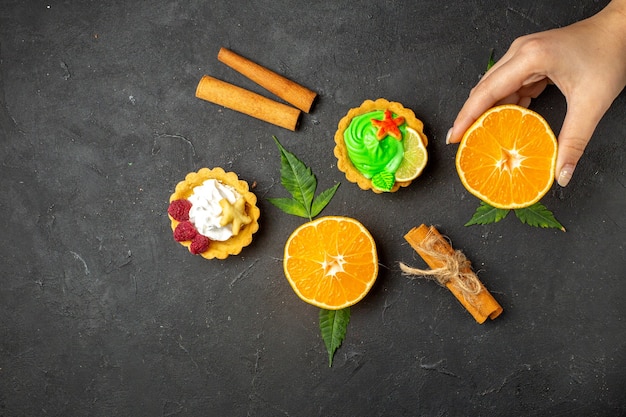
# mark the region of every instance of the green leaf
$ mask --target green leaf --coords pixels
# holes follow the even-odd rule
[[[335,351],[340,347],[345,337],[350,317],[350,308],[348,307],[338,310],[332,310],[320,309],[319,316],[319,323],[321,334],[327,349],[329,357],[329,367],[331,367]]]
[[[273,138],[277,145],[281,153],[281,183],[297,202],[304,206],[310,219],[312,219],[311,212],[311,207],[317,184],[316,179],[311,170],[293,154],[289,152],[283,147],[275,136]]]
[[[494,59],[494,49],[491,49],[490,56],[488,62],[486,71],[488,71],[496,62]]]
[[[384,171],[381,171],[372,177],[372,182],[373,186],[380,190],[385,191],[390,191],[395,183],[395,174]]]
[[[335,186],[331,187],[321,193],[313,200],[311,212],[311,216],[314,217],[318,215],[326,206],[330,201],[334,195],[340,184],[338,182]]]
[[[289,214],[305,218],[309,218],[309,213],[307,209],[298,201],[292,198],[268,198],[268,201],[286,213]]]
[[[548,228],[556,228],[565,231],[565,228],[557,221],[552,212],[539,202],[538,202],[533,205],[522,209],[515,209],[515,213],[522,223],[537,227]]]
[[[498,222],[506,217],[509,211],[508,209],[502,209],[496,208],[482,201],[473,216],[464,226],[468,226],[477,224],[482,225]]]
[[[306,218],[310,220],[321,212],[331,200],[340,184],[338,183],[334,186],[324,191],[315,198],[315,193],[317,186],[317,179],[310,169],[292,153],[288,151],[283,147],[275,136],[272,136],[281,153],[281,183],[292,196],[292,198],[268,198],[268,201],[288,214],[294,215]]]

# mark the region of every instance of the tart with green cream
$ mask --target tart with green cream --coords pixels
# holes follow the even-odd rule
[[[336,132],[334,153],[338,160],[338,169],[345,173],[347,179],[356,184],[363,190],[371,190],[376,193],[395,192],[401,187],[406,187],[421,174],[427,162],[427,138],[423,132],[423,123],[415,115],[413,111],[404,107],[400,103],[379,99],[375,101],[367,100],[359,107],[350,109],[340,121]]]

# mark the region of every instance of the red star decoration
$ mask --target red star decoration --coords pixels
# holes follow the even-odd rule
[[[402,134],[398,127],[404,123],[405,121],[404,117],[398,117],[394,119],[390,110],[385,110],[383,120],[371,119],[372,124],[378,128],[377,135],[378,140],[382,140],[384,138],[388,135],[393,137],[398,140],[402,140]]]

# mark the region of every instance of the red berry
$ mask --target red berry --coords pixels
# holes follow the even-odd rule
[[[175,229],[173,233],[175,240],[179,242],[184,241],[188,241],[194,239],[198,233],[194,225],[189,221],[183,221],[178,224]]]
[[[193,238],[193,240],[189,248],[189,249],[192,254],[199,254],[207,250],[210,244],[210,239],[204,235],[198,234]]]
[[[171,217],[180,222],[184,221],[189,220],[189,212],[192,205],[188,200],[184,199],[178,199],[180,200],[175,200],[171,202],[168,208],[168,213]]]

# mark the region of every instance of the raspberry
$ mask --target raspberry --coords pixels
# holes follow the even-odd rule
[[[188,241],[194,239],[198,233],[194,225],[189,221],[183,221],[178,224],[175,229],[173,233],[175,240],[179,242],[184,241]]]
[[[180,222],[184,221],[189,220],[189,211],[192,205],[188,200],[184,199],[178,199],[180,200],[175,200],[171,202],[168,208],[168,213],[171,217]]]
[[[207,250],[209,246],[210,242],[209,238],[205,236],[200,234],[196,234],[189,248],[190,252],[193,254],[199,254]]]

